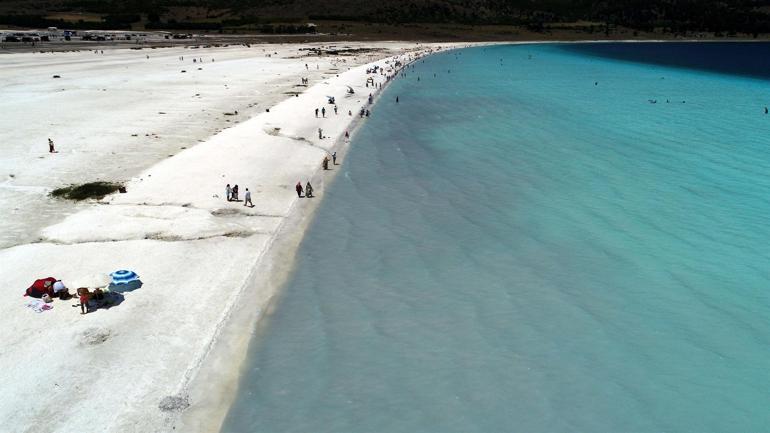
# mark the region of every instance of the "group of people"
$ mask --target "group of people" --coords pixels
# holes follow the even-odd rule
[[[79,302],[79,306],[82,314],[86,314],[90,312],[89,301],[92,299],[99,301],[106,299],[103,289],[99,288],[94,289],[93,294],[87,287],[81,287],[76,290],[76,296]],[[65,301],[74,297],[70,294],[69,290],[61,280],[57,280],[50,286],[46,285],[50,291],[42,296],[42,300],[46,303],[52,302],[54,298],[57,298]],[[72,306],[78,306],[77,304]]]
[[[320,111],[321,117],[325,118],[326,113],[326,109],[327,108],[323,107],[319,110],[319,108],[315,108],[315,118],[319,117],[319,113]],[[338,113],[338,108],[336,104],[333,106],[334,114],[337,115]]]
[[[104,291],[100,288],[95,288],[92,294],[87,287],[82,287],[77,289],[76,293],[78,297],[81,314],[86,314],[90,312],[89,301],[92,299],[96,300],[97,302],[105,299],[105,295]]]
[[[231,187],[229,183],[226,186],[226,199],[228,202],[233,201],[240,201],[239,196],[239,187],[237,184]],[[244,197],[244,206],[249,206],[254,207],[252,202],[251,193],[246,187]]]
[[[322,161],[322,167],[325,171],[329,169],[329,163],[330,161],[329,156],[324,156],[324,158]],[[332,159],[333,165],[337,165],[336,161],[337,157],[336,151],[332,153]],[[346,131],[346,135],[347,137],[347,133]]]
[[[298,197],[302,198],[304,192],[304,197],[309,198],[314,197],[313,192],[313,188],[310,182],[308,180],[303,188],[302,181],[298,181],[295,187]],[[227,201],[240,201],[239,196],[239,187],[237,184],[232,186],[228,183],[225,188],[225,192]],[[331,154],[331,161],[329,156],[325,156],[322,162],[322,166],[324,170],[328,170],[330,160],[335,166],[337,163],[337,154],[336,151]],[[249,206],[254,207],[252,202],[251,193],[247,187],[245,190],[244,202],[244,206]]]
[[[304,189],[303,188],[301,181],[298,181],[295,187],[295,189],[298,195],[298,197],[302,198],[303,196],[303,192],[305,193],[305,197],[308,198],[312,198],[313,196],[313,188],[310,182],[308,181]]]

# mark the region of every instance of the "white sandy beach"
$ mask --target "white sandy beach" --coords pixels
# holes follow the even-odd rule
[[[132,432],[216,430],[228,403],[225,391],[232,385],[254,324],[269,305],[289,267],[309,215],[324,195],[324,187],[341,165],[324,172],[320,161],[333,150],[344,163],[345,137],[374,88],[364,86],[369,75],[384,84],[385,76],[365,73],[375,63],[392,73],[395,59],[405,62],[438,48],[435,44],[395,43],[335,43],[335,47],[373,48],[377,51],[341,56],[307,56],[307,44],[118,50],[0,55],[0,210],[0,291],[5,299],[0,308],[0,430],[19,432]],[[129,268],[140,275],[144,287],[127,294],[120,305],[80,315],[74,301],[53,300],[53,310],[36,313],[25,307],[24,291],[36,278],[58,277],[73,291],[84,277]],[[76,204],[47,196],[56,187],[99,180],[126,182],[127,192]],[[226,183],[239,185],[241,199],[249,187],[255,207],[224,200]],[[316,199],[298,199],[293,188],[297,181],[313,183]],[[48,154],[47,137],[53,138],[59,153]],[[325,97],[334,96],[340,113],[336,116]],[[176,403],[179,410],[161,410],[161,401]],[[326,106],[326,118],[315,118],[313,111]],[[228,346],[211,358],[212,348]],[[299,85],[302,76],[310,79],[307,87]]]

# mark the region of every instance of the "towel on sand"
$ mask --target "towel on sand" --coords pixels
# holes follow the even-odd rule
[[[37,313],[42,313],[43,311],[50,310],[54,307],[50,304],[46,304],[42,299],[31,298],[27,303],[26,306],[31,309]]]

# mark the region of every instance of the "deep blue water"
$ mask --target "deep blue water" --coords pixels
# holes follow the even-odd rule
[[[770,294],[770,176],[770,117],[762,111],[770,102],[770,84],[760,63],[754,73],[712,66],[716,62],[764,55],[766,44],[609,44],[605,45],[531,45],[476,48],[432,56],[390,86],[357,136],[299,251],[296,268],[275,311],[252,342],[237,397],[222,430],[226,432],[763,432],[770,428]]]
[[[722,42],[705,42],[701,43],[681,42],[670,42],[664,43],[644,42],[636,43],[633,48],[629,50],[629,43],[580,43],[563,45],[562,48],[586,55],[591,55],[621,60],[675,67],[689,68],[696,70],[760,78],[770,78],[770,44],[764,42],[748,43]]]

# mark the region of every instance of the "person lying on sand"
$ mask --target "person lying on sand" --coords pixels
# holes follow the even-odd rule
[[[60,281],[62,280],[57,280],[53,285],[53,297],[57,297],[63,300],[68,300],[71,296],[69,293],[68,288]]]

